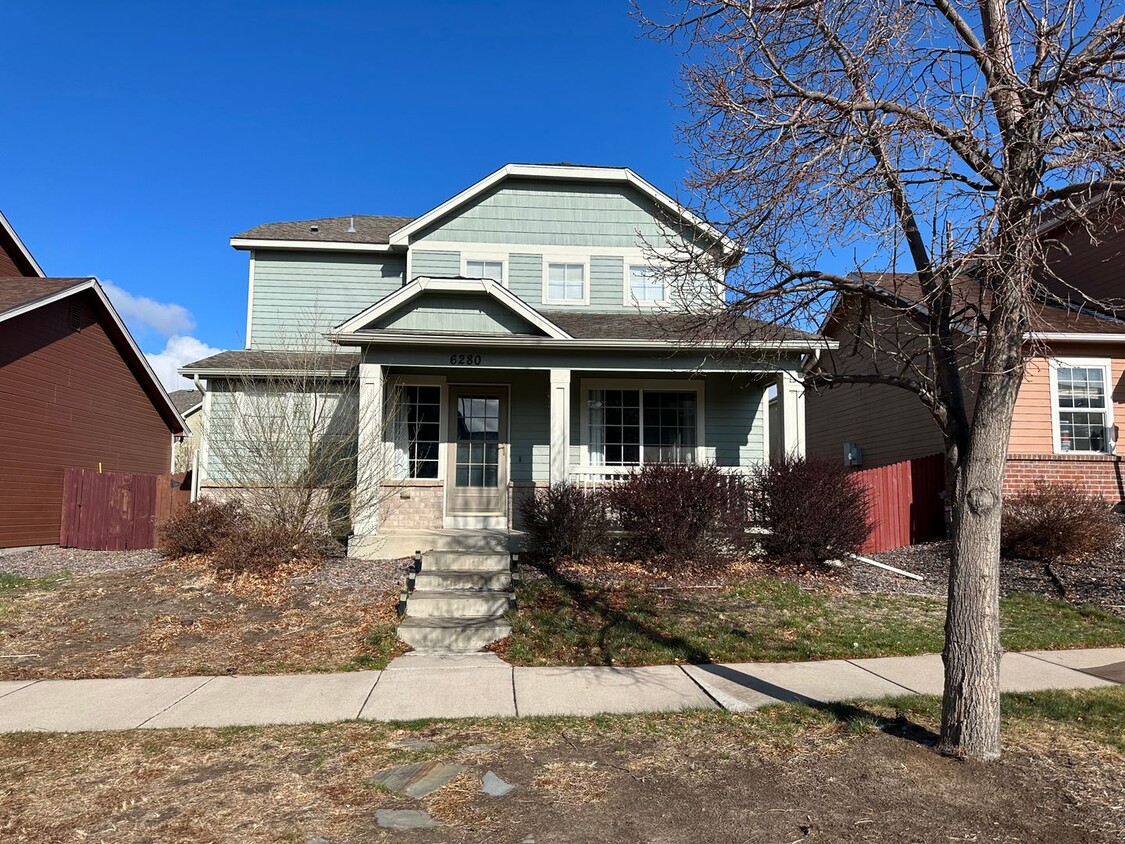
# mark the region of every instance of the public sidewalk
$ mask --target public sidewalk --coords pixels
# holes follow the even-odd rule
[[[942,668],[940,655],[785,663],[721,664],[690,666],[543,668],[511,667],[492,654],[446,655],[412,653],[395,660],[385,671],[285,676],[239,676],[0,682],[0,732],[32,730],[70,732],[151,728],[320,723],[351,719],[392,720],[494,716],[578,715],[720,708],[740,712],[779,702],[831,702],[917,693],[941,694]],[[1125,648],[1006,653],[1001,664],[1004,691],[1110,687],[1125,680]]]

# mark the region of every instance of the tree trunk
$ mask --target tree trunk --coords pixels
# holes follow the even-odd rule
[[[1001,495],[1012,416],[1021,374],[998,367],[981,379],[968,445],[951,453],[951,462],[955,462],[950,575],[943,658],[945,673],[940,752],[960,758],[988,761],[1000,756],[1000,659],[1001,655],[999,601]]]

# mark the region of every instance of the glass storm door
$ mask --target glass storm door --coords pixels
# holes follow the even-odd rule
[[[450,392],[450,424],[451,438],[447,477],[447,513],[451,515],[505,515],[508,478],[507,448],[508,430],[506,391],[500,388],[452,388]]]

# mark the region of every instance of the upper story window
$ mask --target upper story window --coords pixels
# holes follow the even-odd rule
[[[1112,403],[1109,395],[1110,383],[1110,362],[1104,359],[1056,359],[1051,362],[1051,380],[1056,452],[1109,453],[1113,450],[1113,434]]]
[[[565,303],[580,304],[587,302],[586,273],[586,265],[582,263],[548,263],[547,271],[546,299],[548,303]]]
[[[628,270],[628,290],[630,303],[663,303],[666,299],[666,292],[664,279],[652,267],[644,265],[629,265]]]
[[[474,259],[470,258],[465,261],[464,275],[469,278],[491,279],[501,284],[505,284],[504,273],[504,261],[499,259]]]

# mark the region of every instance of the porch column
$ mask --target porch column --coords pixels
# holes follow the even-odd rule
[[[799,373],[786,371],[780,375],[778,385],[778,393],[783,453],[787,456],[805,457],[805,415],[804,387],[801,382]]]
[[[550,436],[549,447],[550,469],[549,479],[552,484],[566,481],[568,477],[569,447],[570,441],[570,399],[571,369],[550,369]]]
[[[379,522],[379,503],[381,483],[388,472],[387,460],[388,452],[384,440],[384,396],[385,374],[383,365],[364,362],[359,365],[357,461],[357,482],[353,499],[352,516],[354,534],[359,538],[378,534]]]

